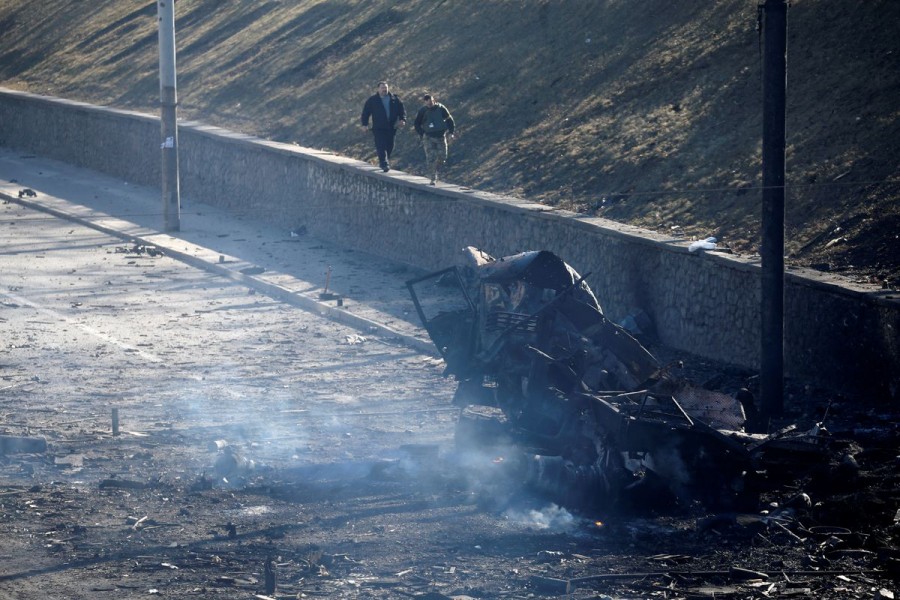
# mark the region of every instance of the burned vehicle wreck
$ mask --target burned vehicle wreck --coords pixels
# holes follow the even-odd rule
[[[673,365],[663,365],[623,327],[608,320],[584,277],[550,251],[533,251],[497,259],[471,247],[464,250],[464,263],[406,282],[420,319],[446,364],[445,374],[458,380],[454,401],[461,411],[456,433],[457,448],[474,445],[502,447],[505,474],[565,505],[610,511],[635,506],[648,498],[658,505],[664,497],[674,504],[700,503],[722,507],[754,502],[761,479],[775,474],[792,478],[795,470],[818,462],[824,449],[823,436],[786,431],[768,435],[744,433],[745,409],[752,396],[709,390],[673,375]]]

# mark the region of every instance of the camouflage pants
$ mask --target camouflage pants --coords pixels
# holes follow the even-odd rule
[[[423,138],[423,145],[425,153],[427,167],[432,180],[436,179],[440,168],[444,163],[448,155],[448,146],[445,136],[436,137],[425,135]]]

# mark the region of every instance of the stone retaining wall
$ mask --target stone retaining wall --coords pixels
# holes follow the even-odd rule
[[[691,254],[684,241],[600,219],[590,218],[522,200],[449,185],[432,188],[425,179],[398,172],[385,174],[367,163],[305,148],[267,141],[197,123],[179,123],[181,197],[254,214],[259,218],[289,228],[304,226],[311,235],[430,271],[458,262],[461,248],[472,245],[498,257],[536,248],[555,252],[585,275],[609,317],[618,320],[639,308],[653,318],[660,340],[668,346],[753,369],[759,368],[760,269],[757,261],[716,252]],[[900,301],[896,294],[854,286],[836,277],[802,270],[790,270],[785,285],[785,375],[811,381],[850,394],[873,394],[886,401],[900,399]],[[158,185],[160,178],[160,129],[157,117],[0,89],[0,145],[45,156],[146,185]]]

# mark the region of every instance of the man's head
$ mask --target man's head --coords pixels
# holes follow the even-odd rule
[[[381,81],[378,85],[378,93],[380,96],[384,96],[388,94],[389,90],[389,86],[387,82],[383,81]]]
[[[433,107],[435,103],[435,101],[434,97],[430,94],[424,94],[422,98],[425,103],[427,107]]]

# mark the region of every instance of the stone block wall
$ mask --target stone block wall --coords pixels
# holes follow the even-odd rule
[[[752,369],[758,368],[760,347],[760,269],[757,261],[721,253],[688,253],[686,242],[604,220],[558,210],[524,200],[448,185],[431,188],[423,178],[396,172],[386,174],[364,162],[297,146],[267,141],[198,123],[182,122],[178,125],[181,197],[247,213],[287,229],[303,226],[315,237],[431,271],[456,263],[464,246],[475,246],[497,257],[542,248],[558,254],[586,277],[609,317],[616,321],[640,308],[652,318],[661,341],[670,347]],[[857,287],[833,276],[793,269],[785,280],[785,374],[851,394],[869,394],[887,402],[900,400],[900,301],[897,294]],[[160,178],[160,129],[157,117],[0,89],[0,145],[38,154],[146,185],[158,185]]]

